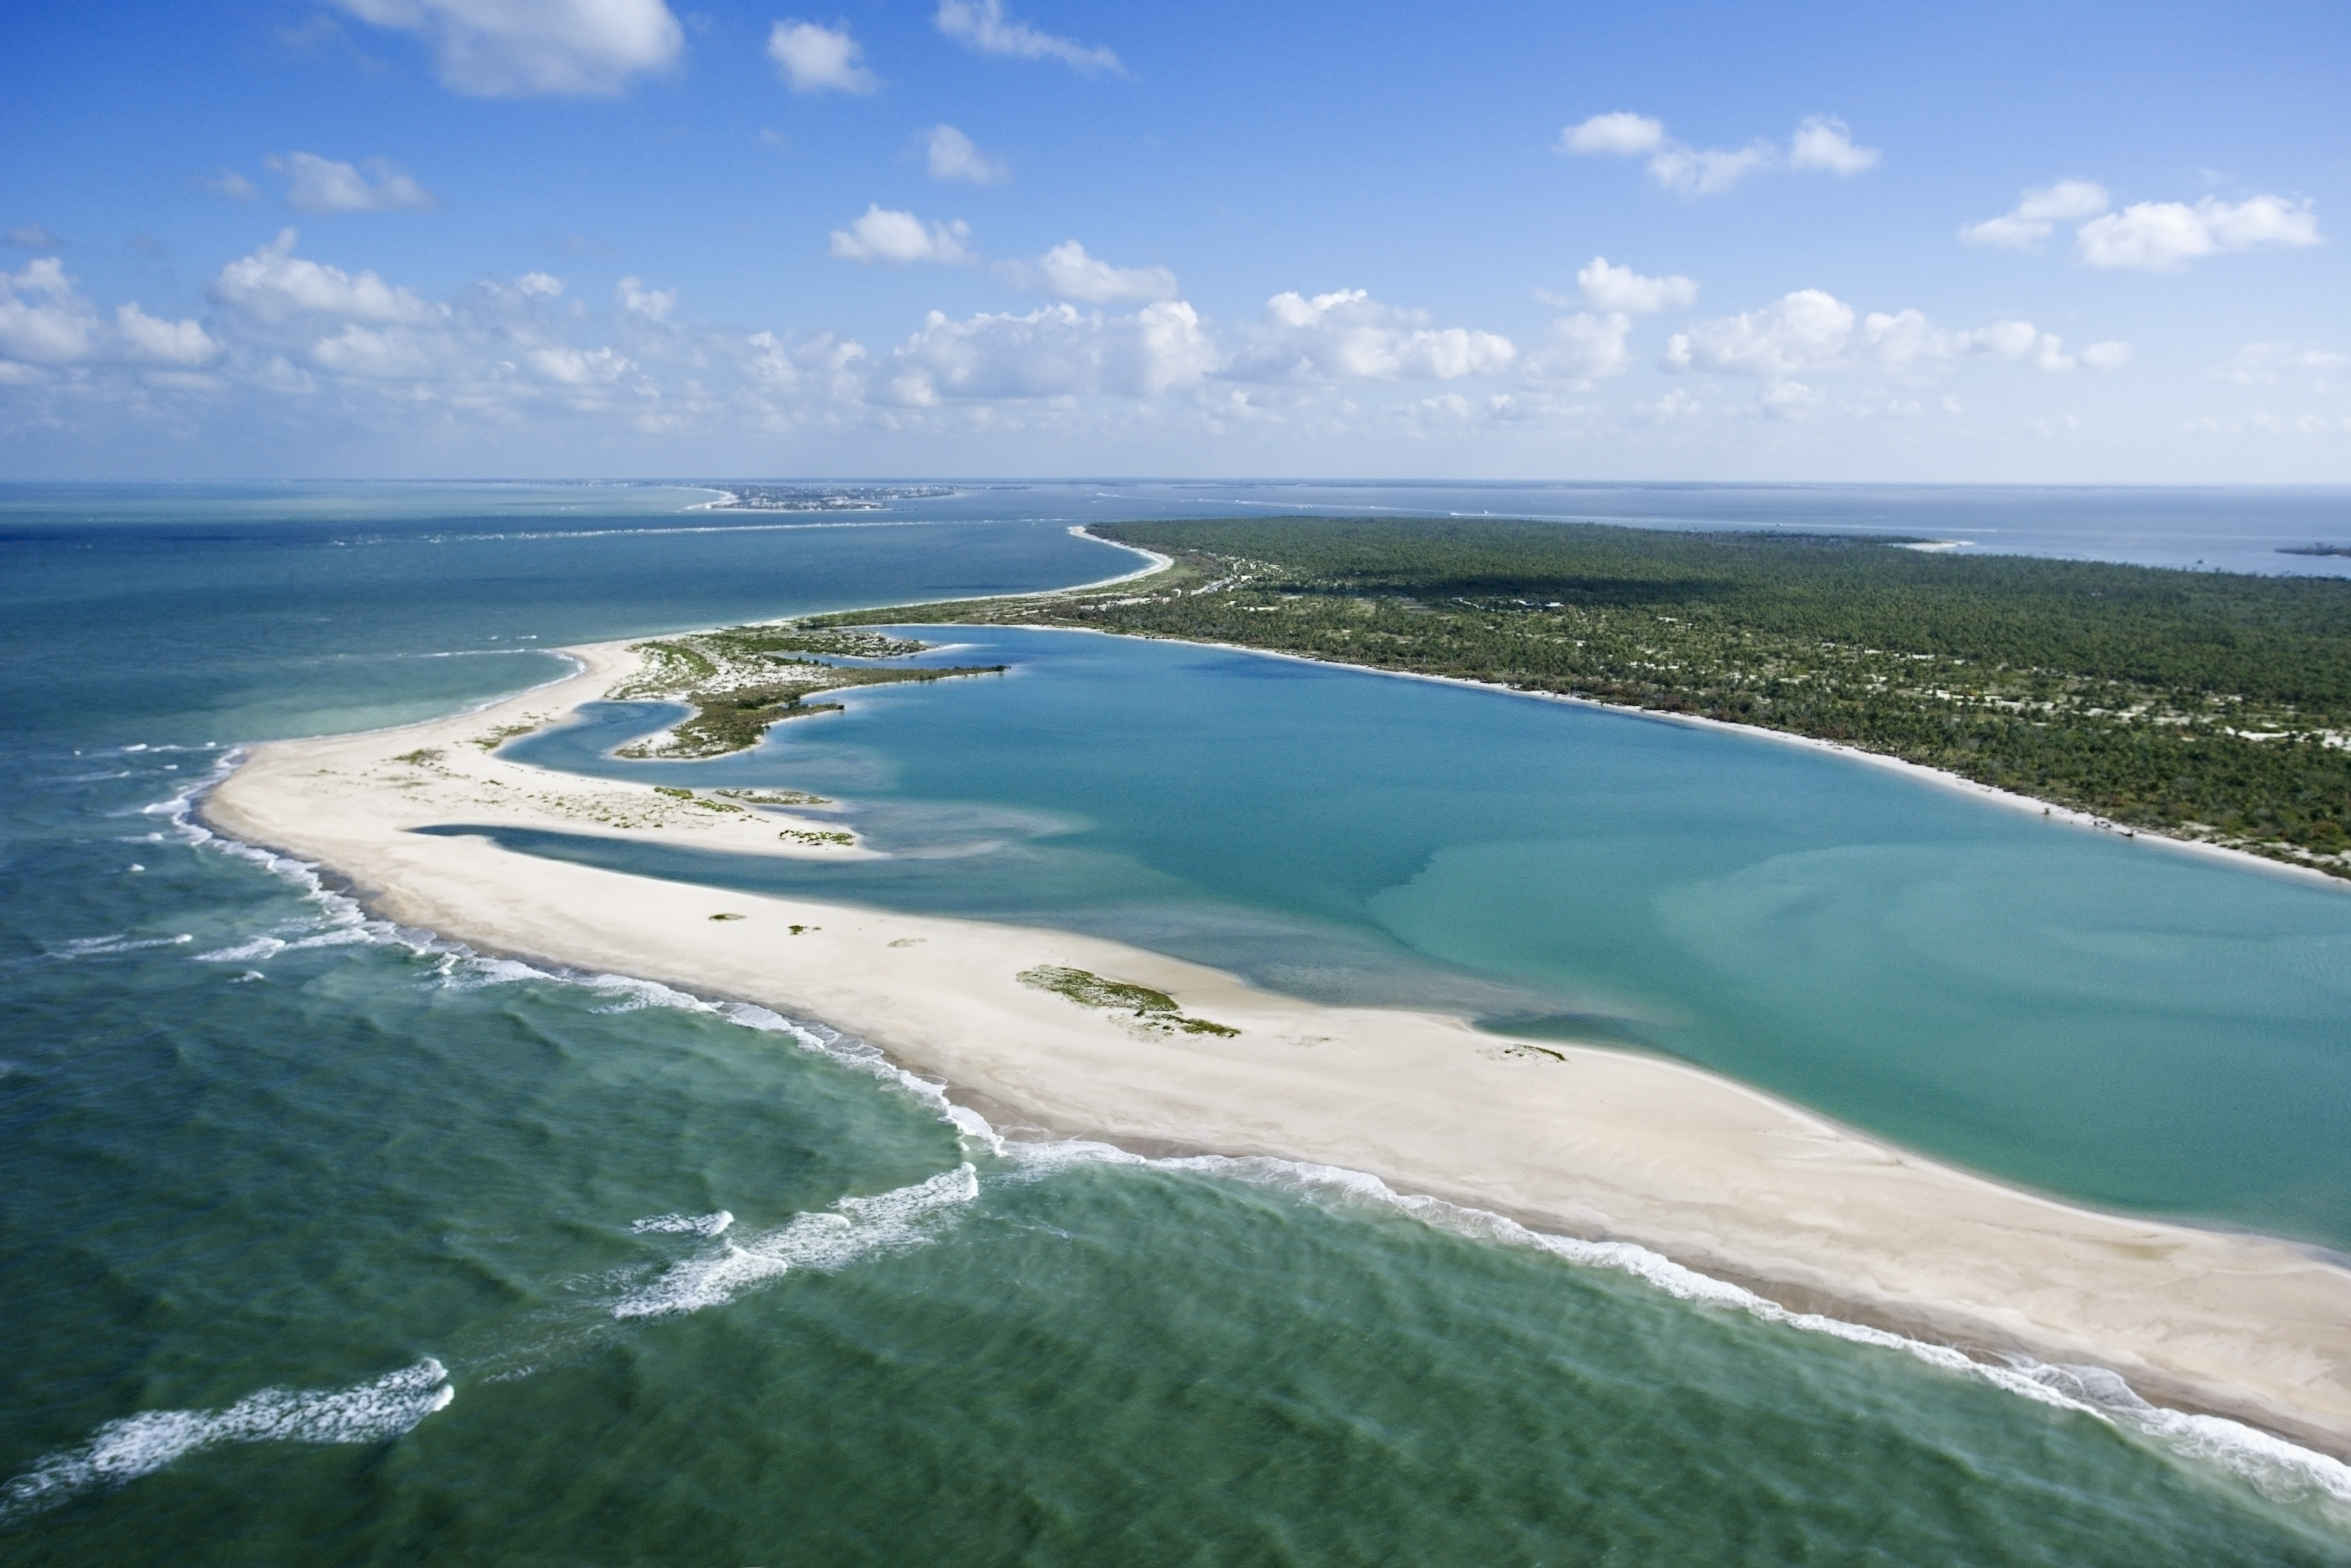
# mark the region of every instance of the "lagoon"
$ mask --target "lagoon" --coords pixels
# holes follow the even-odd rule
[[[2351,1149],[2338,1133],[2351,1104],[2351,886],[2048,820],[1854,758],[1764,736],[1219,649],[1059,632],[935,627],[938,662],[1011,664],[1010,678],[854,695],[850,713],[780,725],[756,754],[696,765],[620,764],[602,755],[670,710],[610,704],[593,723],[515,743],[518,760],[674,784],[778,785],[831,794],[886,862],[739,863],[685,851],[507,831],[515,848],[726,885],[1087,930],[1237,971],[1269,988],[1324,1000],[1454,1009],[1570,1038],[1657,1050],[1762,1086],[1897,1142],[2074,1200],[2241,1226],[2351,1249]]]

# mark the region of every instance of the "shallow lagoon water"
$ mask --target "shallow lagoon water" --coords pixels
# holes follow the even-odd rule
[[[0,532],[12,790],[0,820],[0,1264],[16,1352],[0,1369],[0,1559],[11,1562],[1509,1561],[2318,1563],[2351,1561],[2351,1529],[2322,1471],[2225,1459],[1888,1349],[1847,1343],[1418,1216],[1342,1176],[1260,1166],[1155,1166],[994,1148],[941,1118],[937,1099],[835,1040],[614,977],[547,976],[371,925],[301,876],[188,833],[167,808],[218,760],[202,743],[381,721],[513,688],[533,658],[426,654],[611,635],[908,593],[998,591],[1098,575],[1108,554],[1044,523],[723,536],[704,563],[680,565],[673,497],[593,497],[609,528],[590,541],[553,539],[578,491],[398,490],[364,497],[184,493],[114,521],[100,561],[64,516]],[[1336,874],[1269,793],[1264,843],[1289,856],[1224,886],[1183,860],[1187,829],[1060,797],[1008,764],[1001,789],[946,758],[930,776],[881,743],[1050,688],[1027,677],[875,703],[830,737],[844,792],[915,849],[1002,836],[1015,854],[1067,850],[1119,868],[1159,862],[1189,938],[1247,911],[1352,987],[1365,952],[1409,959],[1409,979],[1552,1001],[1573,988],[1524,962],[1468,964],[1426,936],[1431,880],[1476,873],[1398,844]],[[1655,1028],[1628,983],[1574,998]],[[191,547],[179,507],[230,538],[220,559]],[[1214,691],[1196,712],[1161,718],[1215,732]]]
[[[1012,664],[1012,677],[936,684],[852,698],[852,712],[784,724],[755,755],[707,764],[625,764],[604,754],[669,710],[612,704],[593,723],[512,744],[517,758],[671,783],[779,784],[837,794],[871,843],[905,858],[857,863],[762,862],[567,834],[501,833],[517,848],[731,885],[1088,929],[1237,970],[1274,988],[1342,1001],[1451,1007],[1560,1035],[1657,1049],[1770,1088],[1854,1124],[2027,1185],[2096,1203],[2236,1224],[2351,1249],[2351,888],[2071,826],[1843,757],[1758,736],[1242,653],[1068,632],[933,628],[957,646],[933,658]]]

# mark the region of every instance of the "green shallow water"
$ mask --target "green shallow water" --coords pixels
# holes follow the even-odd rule
[[[94,1198],[8,1219],[51,1240],[47,1271],[11,1292],[14,1332],[46,1353],[0,1379],[11,1469],[60,1482],[21,1504],[0,1544],[8,1561],[615,1563],[729,1561],[2286,1563],[2351,1561],[2307,1485],[2281,1499],[2092,1415],[2035,1404],[1967,1375],[1669,1296],[1624,1273],[1452,1233],[1336,1177],[1267,1166],[1185,1168],[992,1154],[888,1079],[659,992],[370,944],[281,952],[232,1040],[199,1023],[163,1024],[112,1050],[108,1089],[51,1103],[33,1139]],[[368,1387],[352,1442],[196,1441],[179,1425],[117,1439],[115,1485],[74,1487],[70,1469],[116,1412],[190,1412],[204,1425],[267,1386],[327,1396]],[[229,975],[166,955],[114,963],[201,1019]],[[430,1356],[455,1395],[427,1415],[381,1382]],[[632,1228],[732,1212],[722,1237]],[[81,1002],[82,1029],[120,1021]]]
[[[373,925],[291,867],[202,838],[175,806],[219,759],[200,744],[433,711],[528,680],[545,660],[495,650],[916,592],[1000,591],[1099,574],[1103,554],[1061,533],[1094,495],[972,496],[871,530],[674,534],[678,497],[524,487],[0,496],[0,1279],[12,1354],[0,1359],[0,1563],[2351,1563],[2351,1472],[2226,1426],[2185,1421],[2056,1368],[2001,1375],[1798,1322],[1640,1254],[1580,1252],[1327,1171],[1010,1146],[842,1040],[615,977],[553,976]],[[1108,672],[1067,681],[1038,665],[936,704],[895,694],[728,768],[822,777],[908,852],[873,898],[1091,923],[1328,991],[1577,1012],[1693,1054],[1719,993],[1782,1018],[1766,930],[1804,951],[1860,917],[1818,890],[1856,884],[1886,909],[1933,881],[1901,855],[1969,841],[1918,800],[1865,793],[1845,807],[1859,872],[1786,824],[1785,787],[1729,792],[1683,732],[1643,725],[1606,841],[1632,859],[1676,812],[1726,812],[1659,901],[1607,922],[1584,905],[1610,886],[1589,830],[1525,834],[1524,789],[1561,768],[1557,737],[1472,759],[1427,730],[1394,682],[1295,688],[1255,662],[1182,673],[1113,653]],[[2249,926],[2246,897],[2169,935],[2150,973],[2288,941],[2303,916]],[[1275,711],[1291,749],[1384,735],[1311,777],[1255,765]],[[2244,1014],[2262,1074],[2315,1095],[2274,1019]],[[1186,775],[1138,738],[1088,751],[1123,712],[1188,758]],[[2277,1156],[2257,1150],[2231,1193],[2276,1191]],[[2076,986],[2050,993],[2085,1020],[2119,1003]],[[1509,936],[1550,922],[1578,938],[1518,954]],[[2146,992],[2139,1014],[2170,1029],[2186,991]],[[1433,821],[1339,842],[1327,814],[1355,822]],[[2095,922],[2109,883],[2086,882],[2072,920]],[[1197,805],[1197,778],[1247,809]],[[1989,975],[2018,960],[1984,937]]]

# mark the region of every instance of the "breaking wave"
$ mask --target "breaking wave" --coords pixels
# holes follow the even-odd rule
[[[871,1197],[841,1198],[828,1210],[798,1215],[786,1225],[674,1264],[648,1286],[628,1294],[611,1308],[613,1318],[627,1319],[687,1313],[726,1302],[746,1291],[796,1270],[836,1271],[867,1258],[911,1250],[927,1241],[946,1215],[978,1197],[979,1185],[975,1168],[967,1163],[917,1184]]]
[[[366,1443],[400,1436],[450,1403],[455,1395],[441,1363],[431,1358],[368,1383],[327,1392],[266,1388],[223,1410],[167,1410],[144,1412],[106,1423],[78,1448],[52,1453],[0,1488],[0,1522],[55,1506],[90,1490],[118,1486],[166,1467],[189,1453],[226,1444],[277,1441],[324,1445]]]

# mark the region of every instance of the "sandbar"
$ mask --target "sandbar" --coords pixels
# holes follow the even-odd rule
[[[2155,1402],[2234,1417],[2339,1457],[2351,1454],[2351,1270],[2318,1251],[2277,1239],[2094,1211],[2014,1188],[1869,1137],[1744,1084],[1659,1057],[1551,1040],[1518,1045],[1442,1013],[1318,1005],[1255,988],[1227,973],[1082,934],[887,912],[847,904],[723,891],[508,852],[482,836],[423,835],[423,826],[512,824],[760,854],[863,856],[862,845],[794,841],[795,820],[765,811],[715,811],[639,785],[559,775],[493,755],[501,731],[558,721],[629,674],[636,655],[615,643],[566,650],[580,665],[571,677],[462,716],[394,729],[259,745],[201,803],[219,831],[338,872],[380,915],[495,953],[650,978],[708,998],[750,1001],[862,1038],[1016,1135],[1087,1136],[1139,1149],[1276,1156],[1369,1172],[1397,1189],[1499,1213],[1541,1230],[1635,1243],[1783,1302],[1976,1352],[2110,1368]],[[1157,989],[1232,1035],[1171,1031],[1020,983],[1039,966],[1061,966]]]

